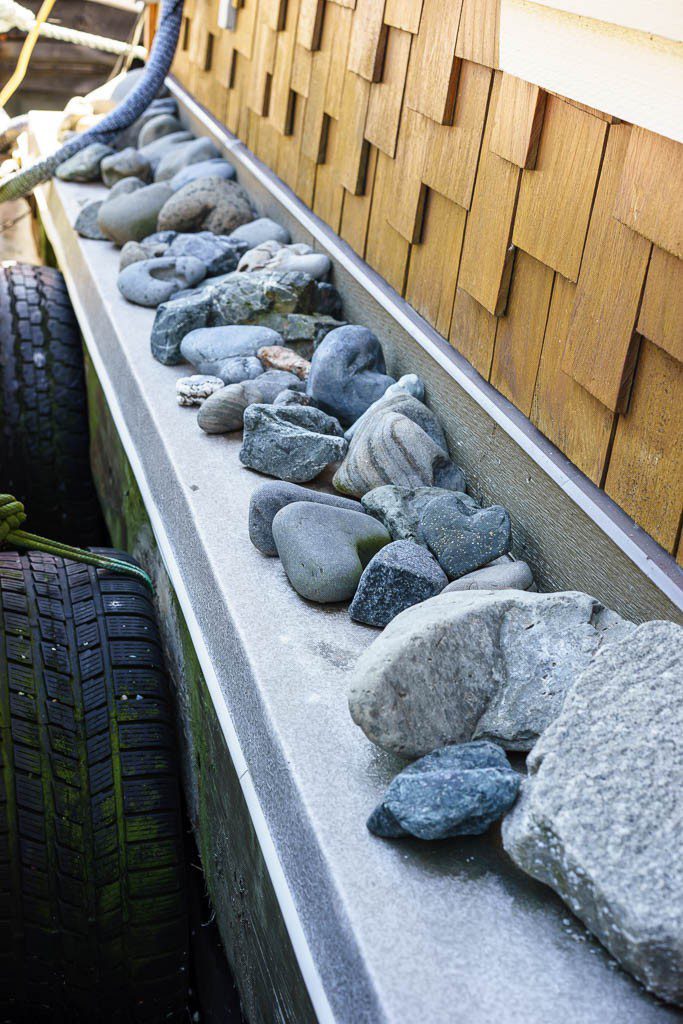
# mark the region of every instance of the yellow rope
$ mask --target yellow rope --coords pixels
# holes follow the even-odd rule
[[[16,67],[12,75],[0,92],[0,109],[4,107],[24,80],[32,54],[40,33],[41,26],[47,19],[54,5],[57,0],[44,0],[33,25],[26,38],[18,59]]]

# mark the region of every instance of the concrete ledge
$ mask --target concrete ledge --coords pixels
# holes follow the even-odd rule
[[[219,773],[229,758],[251,821],[254,836],[291,943],[291,971],[279,974],[281,984],[304,989],[318,1021],[453,1024],[545,1024],[552,1020],[591,1024],[608,1021],[673,1022],[679,1014],[657,1003],[615,966],[553,894],[517,871],[493,838],[424,845],[417,842],[387,843],[369,836],[364,821],[400,764],[373,747],[351,721],[345,699],[347,671],[377,632],[351,623],[345,609],[315,607],[299,599],[287,583],[278,560],[263,558],[247,541],[247,510],[250,493],[262,480],[238,463],[239,438],[202,435],[193,412],[175,405],[174,383],[187,369],[161,366],[150,355],[148,342],[154,312],[126,304],[116,289],[118,251],[107,244],[82,240],[70,228],[82,201],[97,198],[105,189],[53,181],[39,195],[41,215],[65,276],[99,383],[130,466],[206,682],[204,727],[210,758],[203,772]],[[250,840],[230,817],[231,800],[221,800],[221,774],[212,778],[210,814],[226,848],[238,849]],[[298,993],[273,989],[271,1001],[253,1010],[254,1020],[302,1022],[305,1002]],[[264,933],[261,968],[282,956],[279,927]],[[245,879],[246,897],[258,910],[263,888],[257,875]],[[218,910],[240,895],[215,890],[221,875],[214,872],[212,898]],[[230,914],[218,917],[229,950],[234,948]],[[236,886],[230,876],[221,885]]]

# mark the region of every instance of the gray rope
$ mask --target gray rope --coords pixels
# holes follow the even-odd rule
[[[0,187],[0,203],[25,196],[33,191],[36,186],[52,177],[58,165],[93,142],[110,143],[122,131],[131,125],[144,111],[156,96],[167,75],[174,57],[180,30],[184,0],[163,0],[159,26],[144,76],[128,96],[96,125],[87,131],[70,140],[55,153],[13,176]]]

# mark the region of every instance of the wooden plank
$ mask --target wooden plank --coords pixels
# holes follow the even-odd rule
[[[513,235],[513,243],[573,281],[577,281],[607,130],[606,123],[552,96],[547,99],[544,122],[535,169],[523,171]]]
[[[306,49],[297,42],[294,49],[291,78],[291,87],[293,91],[304,98],[308,98],[309,94],[313,57],[313,51]]]
[[[265,23],[259,22],[255,47],[254,59],[252,65],[252,80],[248,103],[250,109],[260,116],[267,116],[269,103],[271,82],[274,64],[276,43],[276,33]]]
[[[275,33],[285,28],[286,11],[289,0],[260,0],[260,5],[259,20],[266,23]]]
[[[505,73],[502,80],[501,93],[494,121],[491,142],[491,149],[500,156],[516,164],[520,167],[529,169],[535,166],[545,110],[546,94],[537,86]]]
[[[365,122],[371,87],[370,82],[349,69],[346,73],[338,129],[339,134],[338,155],[336,162],[339,182],[350,192],[355,195],[365,192],[365,178],[369,145],[364,136]]]
[[[633,128],[621,184],[614,208],[615,216],[623,223],[679,258],[683,258],[683,208],[681,202],[683,191],[683,144],[637,127]]]
[[[412,38],[411,33],[392,28],[388,31],[385,57],[381,81],[375,82],[371,88],[365,131],[367,140],[392,158],[395,156],[404,91]]]
[[[325,119],[324,103],[326,82],[329,70],[329,52],[320,50],[313,55],[311,65],[310,88],[305,110],[301,152],[303,156],[316,163],[321,162],[324,157],[324,151],[325,139],[324,135]]]
[[[535,387],[530,417],[533,423],[584,473],[599,486],[603,479],[615,415],[561,369],[577,285],[556,274]]]
[[[391,181],[390,188],[393,194],[393,200],[389,206],[387,213],[390,224],[409,242],[418,242],[421,234],[426,189],[422,181],[422,168],[425,150],[425,143],[429,130],[428,120],[416,111],[409,108],[404,108],[399,131],[396,158],[391,164]]]
[[[378,152],[375,147],[369,146],[366,176],[366,189],[363,195],[355,195],[345,190],[344,197],[340,235],[354,250],[357,254],[364,258],[365,253],[369,221],[374,189],[374,183]]]
[[[421,242],[412,246],[405,296],[408,302],[444,336],[448,336],[451,320],[466,218],[466,211],[460,206],[430,189],[426,197],[424,225]]]
[[[275,166],[278,175],[291,189],[296,190],[296,186],[300,156],[306,100],[295,93],[292,115],[292,127],[291,134],[281,135],[278,143],[277,162]]]
[[[347,66],[350,70],[371,82],[380,81],[386,45],[387,27],[383,22],[385,0],[357,0],[356,8],[353,17]]]
[[[231,33],[234,48],[247,59],[252,60],[253,50],[256,33],[256,27],[258,8],[258,0],[245,0],[237,14],[237,23],[235,31]]]
[[[495,72],[489,114],[486,125],[471,207],[467,223],[458,284],[491,313],[501,315],[505,307],[514,252],[511,245],[512,226],[521,172],[519,168],[492,152],[489,146],[492,118],[497,106],[501,75]]]
[[[683,401],[683,365],[655,345],[644,339],[642,343],[629,411],[618,420],[605,486],[607,493],[667,550],[675,553],[683,504]]]
[[[378,154],[375,178],[374,197],[371,209],[366,250],[366,260],[399,294],[403,294],[410,247],[406,240],[389,222],[386,215],[387,209],[395,206],[396,198],[392,188],[392,181],[394,164],[381,150]]]
[[[445,4],[440,0],[424,0],[419,32],[415,40],[406,90],[406,102],[407,106],[442,124],[450,124],[453,118],[460,65],[460,59],[455,56],[455,48],[462,4],[462,0],[450,0]]]
[[[650,242],[614,219],[612,212],[629,142],[630,126],[617,125],[610,128],[608,143],[588,234],[582,267],[578,283],[563,365],[566,372],[611,410],[624,411],[627,405],[638,345],[635,328],[651,247]]]
[[[419,31],[423,0],[386,0],[384,20],[387,25],[415,34]]]
[[[344,190],[339,178],[337,167],[341,146],[343,141],[340,134],[338,122],[332,118],[328,118],[326,152],[324,161],[317,166],[316,172],[313,211],[331,227],[333,231],[338,233],[341,221],[341,217],[344,194]]]
[[[462,10],[456,45],[456,56],[493,68],[498,68],[498,47],[500,12],[500,0],[463,0]]]
[[[488,381],[492,362],[497,324],[497,318],[489,312],[462,288],[458,287],[456,291],[449,338],[450,342],[474,367],[484,378]]]
[[[679,361],[683,362],[683,261],[664,250],[654,246],[647,274],[646,283],[637,327],[638,331]]]
[[[325,6],[325,0],[301,0],[297,31],[296,43],[308,50],[315,50],[319,49]]]
[[[291,88],[292,71],[296,41],[296,32],[299,9],[299,0],[288,0],[286,7],[286,19],[283,25],[283,30],[277,33],[269,111],[269,122],[281,134],[287,134],[291,131],[294,108],[294,94]]]
[[[515,256],[510,292],[505,315],[499,321],[496,333],[493,361],[490,380],[494,387],[508,398],[527,416],[530,412],[551,297],[554,273],[551,269],[519,249]]]
[[[428,136],[425,143],[422,179],[425,184],[466,209],[470,209],[491,84],[492,74],[488,68],[471,62],[463,62],[459,81],[453,126],[444,126],[428,120]]]
[[[341,114],[341,107],[353,15],[353,11],[349,8],[333,5],[328,7],[323,28],[321,48],[329,50],[329,72],[325,90],[325,100],[324,107],[325,113],[334,118],[339,118]]]

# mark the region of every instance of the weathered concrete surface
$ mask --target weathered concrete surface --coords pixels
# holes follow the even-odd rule
[[[672,1024],[678,1017],[656,1003],[624,973],[609,968],[607,958],[551,891],[523,876],[489,838],[444,842],[438,849],[407,840],[398,848],[369,836],[364,822],[403,763],[376,750],[353,724],[346,708],[347,676],[358,655],[377,633],[350,621],[345,610],[310,608],[293,593],[278,561],[260,554],[248,540],[249,494],[263,479],[239,466],[240,436],[207,436],[174,401],[175,377],[186,375],[187,367],[163,367],[147,351],[152,312],[128,306],[116,291],[117,250],[108,244],[77,239],[71,228],[80,197],[102,195],[103,188],[58,184],[48,187],[56,224],[50,230],[90,327],[89,342],[103,363],[123,413],[145,485],[163,516],[175,560],[237,736],[300,922],[332,1012],[327,1018],[345,1024],[491,1024],[546,1024],[550,1021],[597,1024],[613,1020]],[[213,700],[195,669],[186,676],[180,663],[171,665],[187,707],[196,709],[188,727],[194,738],[194,760],[190,760],[192,810],[206,832],[201,838],[211,893],[229,955],[244,991],[261,992],[245,1000],[250,1021],[302,1023],[311,1019],[302,996],[303,982],[285,939],[253,831],[245,825],[244,807]],[[130,488],[125,481],[110,500],[107,515],[112,521]],[[150,565],[141,543],[120,538]],[[161,587],[162,617],[175,606]]]

